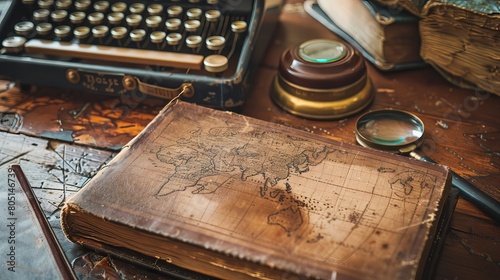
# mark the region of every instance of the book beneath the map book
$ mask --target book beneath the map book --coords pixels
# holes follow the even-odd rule
[[[407,279],[421,277],[437,253],[436,249],[449,219],[442,219],[453,211],[446,203],[450,188],[449,168],[332,140],[299,130],[229,112],[220,111],[182,102],[175,102],[166,106],[146,128],[120,151],[114,159],[97,173],[95,177],[64,205],[61,216],[63,231],[70,240],[97,250],[139,262],[146,257],[153,268],[169,273],[164,265],[195,273],[196,277],[211,277],[227,279],[290,279],[294,277],[320,279]]]

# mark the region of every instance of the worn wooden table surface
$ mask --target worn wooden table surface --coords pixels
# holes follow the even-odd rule
[[[81,188],[117,151],[117,147],[124,144],[140,131],[165,104],[157,100],[145,100],[138,103],[127,103],[116,98],[90,96],[86,94],[49,88],[33,89],[27,92],[14,87],[0,93],[0,144],[0,168],[16,162],[20,164],[40,200],[48,218],[55,229],[69,257],[81,254],[81,249],[68,243],[58,230],[58,210],[66,199]],[[500,197],[500,97],[477,91],[460,89],[448,83],[431,67],[383,74],[368,64],[369,75],[376,87],[376,98],[368,109],[391,108],[406,110],[417,115],[424,121],[426,128],[424,154],[447,166],[499,201]],[[278,63],[279,56],[287,48],[312,38],[338,38],[305,13],[300,1],[287,1],[280,23],[257,75],[252,93],[241,112],[249,116],[297,128],[345,142],[355,143],[354,124],[358,115],[332,121],[315,121],[299,118],[284,112],[270,100],[269,91]],[[435,274],[434,279],[496,279],[500,272],[500,227],[468,201],[459,199]],[[108,267],[107,276],[119,275],[111,272],[117,267]],[[2,81],[0,88],[10,88],[9,81]],[[438,121],[448,126],[436,125]],[[96,272],[93,276],[105,276]]]

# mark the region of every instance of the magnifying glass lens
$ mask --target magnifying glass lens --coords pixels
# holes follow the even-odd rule
[[[402,111],[384,110],[378,110],[365,114],[358,120],[356,129],[358,141],[367,146],[371,146],[375,145],[383,147],[399,147],[412,144],[418,141],[423,136],[424,130],[424,126],[419,118],[411,114]]]

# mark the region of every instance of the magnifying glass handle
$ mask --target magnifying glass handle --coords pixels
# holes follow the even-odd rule
[[[450,170],[452,178],[452,186],[458,189],[460,194],[466,199],[471,202],[475,205],[481,210],[493,219],[500,225],[500,203],[493,198],[470,183],[451,170]],[[425,156],[421,156],[415,153],[410,154],[417,159],[428,162],[437,163],[429,158]]]

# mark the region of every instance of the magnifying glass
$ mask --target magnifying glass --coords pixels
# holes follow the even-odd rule
[[[418,154],[416,150],[421,144],[423,140],[424,130],[424,124],[421,119],[414,115],[404,111],[388,109],[371,111],[359,117],[356,123],[356,140],[362,146],[394,153],[409,155],[419,160],[435,163],[432,159]],[[450,170],[452,177],[452,186],[459,190],[460,195],[474,204],[498,223],[500,223],[500,203],[464,179],[454,172]]]

